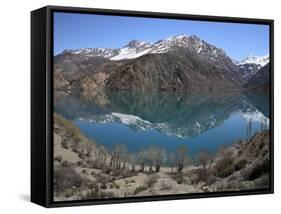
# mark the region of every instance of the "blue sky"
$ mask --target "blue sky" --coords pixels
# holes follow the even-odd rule
[[[173,35],[178,35],[184,33],[188,35],[195,35],[209,43],[221,48],[231,57],[238,60],[244,59],[250,54],[260,56],[265,55],[269,53],[269,26],[263,25],[227,23],[199,21],[177,20],[128,17],[99,15],[60,13],[56,12],[54,15],[54,55],[58,54],[67,49],[74,49],[90,47],[121,48],[133,39],[141,40],[151,42],[155,42]]]

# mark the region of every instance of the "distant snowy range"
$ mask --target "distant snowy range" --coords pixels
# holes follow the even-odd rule
[[[269,63],[269,56],[268,54],[264,56],[257,56],[249,55],[248,57],[241,61],[234,61],[239,67],[240,72],[242,72],[245,79],[246,80],[248,80],[257,73],[258,70],[264,66]]]

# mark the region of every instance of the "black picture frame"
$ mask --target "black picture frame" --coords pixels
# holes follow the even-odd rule
[[[85,205],[104,204],[135,202],[199,198],[235,196],[274,193],[274,113],[274,21],[267,19],[258,19],[231,17],[210,16],[179,14],[151,12],[99,9],[55,6],[47,6],[31,12],[31,201],[45,207],[55,207]],[[53,74],[52,70],[53,66],[53,16],[54,12],[93,14],[140,17],[191,20],[209,21],[216,22],[242,23],[261,24],[270,26],[270,128],[271,131],[270,136],[270,188],[265,190],[240,191],[226,192],[204,193],[150,196],[140,197],[93,200],[54,202],[52,198],[53,196],[53,139]]]

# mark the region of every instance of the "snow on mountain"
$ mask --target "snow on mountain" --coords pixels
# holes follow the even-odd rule
[[[134,130],[139,131],[143,131],[152,130],[154,129],[169,136],[177,137],[180,138],[184,139],[194,136],[192,135],[196,133],[198,134],[202,132],[200,124],[197,121],[192,128],[187,130],[184,128],[179,128],[171,126],[167,123],[163,122],[164,123],[152,123],[139,117],[134,115],[115,112],[111,112],[102,116],[91,116],[91,118],[81,118],[83,117],[78,118],[78,120],[90,123],[94,123],[97,122],[103,124],[114,122],[118,122],[123,124],[129,127]]]
[[[111,115],[118,119],[121,123],[128,125],[132,125],[139,124],[139,126],[141,130],[145,130],[149,128],[150,128],[151,124],[149,121],[144,120],[137,116],[133,115],[120,113],[114,112],[112,112]]]
[[[85,48],[81,49],[71,50],[68,49],[62,52],[64,53],[81,54],[82,54],[89,57],[93,56],[100,57],[110,58],[114,56],[116,53],[117,52],[113,49],[105,48]]]
[[[247,122],[251,121],[254,122],[265,123],[265,125],[269,126],[269,118],[268,118],[265,116],[260,112],[256,110],[257,111],[247,112],[242,112],[241,114],[242,118],[244,118]]]
[[[110,57],[111,60],[115,60],[130,59],[139,57],[148,53],[151,49],[151,44],[146,42],[134,40],[132,40],[132,41],[122,48],[118,50],[118,54],[112,57]]]
[[[189,38],[186,34],[182,34],[178,36],[173,36],[169,37],[165,40],[160,40],[153,44],[152,47],[151,53],[162,53],[166,52],[171,48],[176,46],[181,47],[187,47],[188,45],[188,38]]]
[[[266,65],[269,61],[269,55],[261,56],[256,56],[250,55],[243,60],[236,65],[252,64],[256,64],[262,66]]]
[[[239,70],[241,73],[245,81],[247,81],[253,76],[257,73],[257,72],[262,66],[258,64],[254,64],[250,63],[252,64],[242,64],[238,65],[239,69]]]
[[[216,61],[216,58],[220,58],[226,56],[225,52],[221,49],[211,45],[200,39],[194,35],[190,36],[184,34],[180,34],[182,35],[168,37],[168,38],[164,40],[160,40],[152,44],[152,43],[142,41],[134,40],[130,41],[128,44],[121,48],[114,49],[106,48],[86,48],[74,50],[65,50],[64,53],[83,54],[89,57],[94,56],[104,57],[113,60],[117,60],[130,59],[137,58],[146,54],[155,54],[164,53],[176,47],[181,47],[188,48],[192,52],[199,54],[206,58],[206,57],[211,61]]]
[[[212,63],[216,63],[217,66],[222,67],[227,69],[230,68],[233,70],[235,70],[233,63],[237,65],[245,80],[247,80],[253,76],[259,69],[269,62],[269,55],[263,56],[254,56],[250,55],[242,61],[237,61],[233,59],[228,58],[225,52],[221,49],[209,44],[203,40],[194,35],[189,36],[185,34],[175,36],[171,36],[164,40],[160,40],[154,43],[147,42],[135,40],[130,41],[128,44],[121,48],[114,49],[106,48],[86,48],[74,50],[66,50],[62,53],[82,54],[88,57],[103,57],[115,61],[127,59],[132,59],[140,57],[147,54],[159,54],[167,52],[172,49],[180,47],[188,49],[192,53],[197,54],[201,59],[206,60]]]
[[[116,112],[112,112],[104,115],[94,116],[93,115],[89,118],[84,118],[80,117],[78,120],[90,123],[95,123],[97,122],[103,124],[115,122],[121,123],[129,127],[134,130],[139,131],[146,131],[154,129],[169,136],[176,137],[184,139],[190,138],[196,136],[201,133],[207,130],[196,120],[191,126],[185,127],[176,127],[171,124],[164,122],[158,123],[154,123],[143,119],[135,115]],[[258,110],[244,106],[245,109],[238,110],[238,114],[247,122],[255,122],[262,123],[267,126],[269,125],[269,119],[260,112]],[[221,123],[217,119],[215,115],[211,115],[208,119],[207,124],[208,129],[217,127]]]
[[[241,61],[240,62],[238,61],[235,63],[238,67],[240,72],[241,72],[245,81],[249,80],[249,79],[257,73],[257,71],[269,62],[269,55],[261,56],[255,56],[249,55],[248,57]],[[234,60],[233,62],[235,62]]]

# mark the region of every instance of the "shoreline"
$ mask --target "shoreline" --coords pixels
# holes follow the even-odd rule
[[[55,113],[54,118],[54,200],[59,201],[85,199],[144,196],[155,195],[206,192],[246,190],[261,188],[266,188],[269,184],[269,173],[268,169],[269,151],[269,131],[258,132],[251,138],[249,142],[241,141],[235,143],[228,148],[223,149],[213,156],[207,153],[203,153],[196,161],[189,162],[185,155],[181,160],[183,163],[179,165],[179,158],[173,166],[173,173],[170,167],[158,163],[156,158],[152,164],[145,162],[144,170],[140,170],[142,161],[127,158],[124,166],[124,159],[116,156],[116,153],[108,151],[96,142],[85,137],[72,122]],[[111,160],[115,158],[115,162]]]

